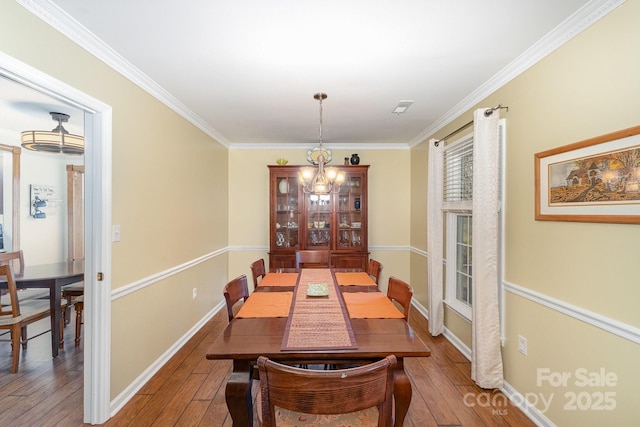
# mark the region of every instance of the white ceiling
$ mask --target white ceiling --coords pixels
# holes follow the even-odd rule
[[[135,69],[162,88],[226,145],[261,144],[315,143],[318,139],[318,102],[312,98],[315,92],[326,92],[329,96],[324,102],[324,142],[330,146],[369,144],[412,144],[444,116],[564,22],[589,1],[585,0],[375,0],[333,0],[319,1],[297,0],[180,0],[51,0],[68,14],[67,23],[80,24],[121,56],[119,61]],[[12,99],[9,106],[18,109],[25,107],[44,115],[46,129],[56,124],[47,116],[52,107],[44,100],[40,109],[21,99]],[[402,115],[393,114],[392,110],[401,100],[413,100],[414,104]],[[33,0],[29,3],[52,5],[50,0]],[[7,102],[4,89],[0,108],[5,109]],[[0,127],[10,125],[0,119]]]

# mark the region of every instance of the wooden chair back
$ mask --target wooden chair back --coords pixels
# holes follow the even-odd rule
[[[393,385],[394,371],[397,361],[393,354],[379,361],[353,368],[334,370],[315,370],[298,368],[281,364],[260,355],[257,361],[259,370],[260,382],[262,423],[264,427],[274,427],[276,423],[276,405],[279,409],[278,417],[288,416],[288,412],[310,414],[348,414],[353,418],[353,412],[377,408],[378,421],[376,426],[393,426]],[[350,425],[336,419],[334,425]]]
[[[413,291],[410,285],[403,281],[392,276],[389,279],[387,292],[387,296],[392,302],[396,302],[402,306],[403,310],[404,318],[408,321],[411,302]]]
[[[17,288],[10,264],[4,264],[0,264],[0,277],[6,278],[7,286],[7,292],[10,297],[10,305],[5,305],[7,306],[0,305],[0,316],[9,316],[15,318],[20,317],[20,310],[18,297],[17,292]]]
[[[329,250],[297,250],[296,253],[296,269],[298,270],[301,268],[329,268]]]
[[[256,289],[258,285],[260,280],[266,275],[265,263],[263,257],[253,262],[250,266],[253,278],[254,290]]]
[[[233,309],[236,303],[242,299],[245,302],[249,295],[247,280],[246,275],[241,275],[227,283],[224,288],[223,292],[227,308],[229,321],[233,320],[234,314]]]
[[[50,316],[50,305],[48,300],[34,299],[29,299],[23,300],[21,305],[16,283],[10,261],[5,259],[4,263],[0,265],[0,277],[5,278],[7,285],[7,289],[10,299],[10,304],[4,306],[0,305],[0,330],[9,330],[10,339],[6,339],[0,336],[0,341],[7,341],[11,342],[12,348],[12,373],[17,373],[19,364],[19,359],[21,348],[26,349],[28,340],[26,327],[30,324]],[[63,320],[61,315],[59,343],[60,348],[63,348]],[[43,332],[31,337],[34,338],[41,335],[46,332]],[[63,309],[67,306],[63,304],[59,309]]]
[[[0,265],[10,265],[14,271],[19,271],[21,275],[24,271],[24,257],[22,249],[17,251],[0,253]]]
[[[382,264],[378,261],[373,259],[370,259],[368,264],[367,273],[375,282],[378,286],[379,283],[380,275],[383,268]]]

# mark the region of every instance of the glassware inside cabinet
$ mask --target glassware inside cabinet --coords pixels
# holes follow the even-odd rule
[[[307,198],[307,246],[318,247],[329,247],[331,239],[330,225],[331,215],[331,197],[328,195],[320,195],[310,194]]]
[[[276,208],[275,241],[277,247],[298,247],[299,216],[297,185],[297,179],[292,177],[283,177],[277,179],[276,200]]]
[[[358,230],[352,230],[352,239],[351,241],[352,247],[357,247],[361,246],[361,240],[360,231]]]

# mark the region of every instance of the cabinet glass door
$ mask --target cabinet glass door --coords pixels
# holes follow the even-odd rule
[[[330,222],[331,214],[331,195],[326,195],[306,194],[307,221],[306,228],[306,247],[310,249],[325,249],[329,248],[331,239],[331,226]]]
[[[338,195],[338,237],[337,248],[356,248],[362,245],[361,239],[362,213],[361,207],[362,203],[361,194],[361,190],[362,180],[360,176],[347,177],[346,182],[340,187],[340,191]]]
[[[279,248],[297,248],[299,240],[299,217],[298,194],[298,182],[296,177],[282,176],[284,177],[277,177],[276,200],[275,246]]]

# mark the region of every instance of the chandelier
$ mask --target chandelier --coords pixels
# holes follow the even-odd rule
[[[71,134],[62,126],[62,122],[68,122],[70,116],[66,114],[62,113],[51,112],[50,114],[53,120],[58,122],[58,126],[50,131],[38,131],[34,130],[21,132],[21,144],[24,148],[35,151],[39,151],[68,154],[80,155],[84,153],[84,137]]]
[[[345,180],[345,172],[333,167],[326,167],[324,166],[332,160],[331,151],[323,147],[322,124],[322,101],[327,98],[327,94],[323,93],[316,93],[313,98],[319,101],[320,111],[320,120],[319,145],[313,148],[307,152],[307,161],[312,164],[317,165],[317,169],[310,167],[304,167],[299,170],[299,180],[305,193],[310,193],[320,195],[325,195],[331,193],[339,192],[340,186]]]

